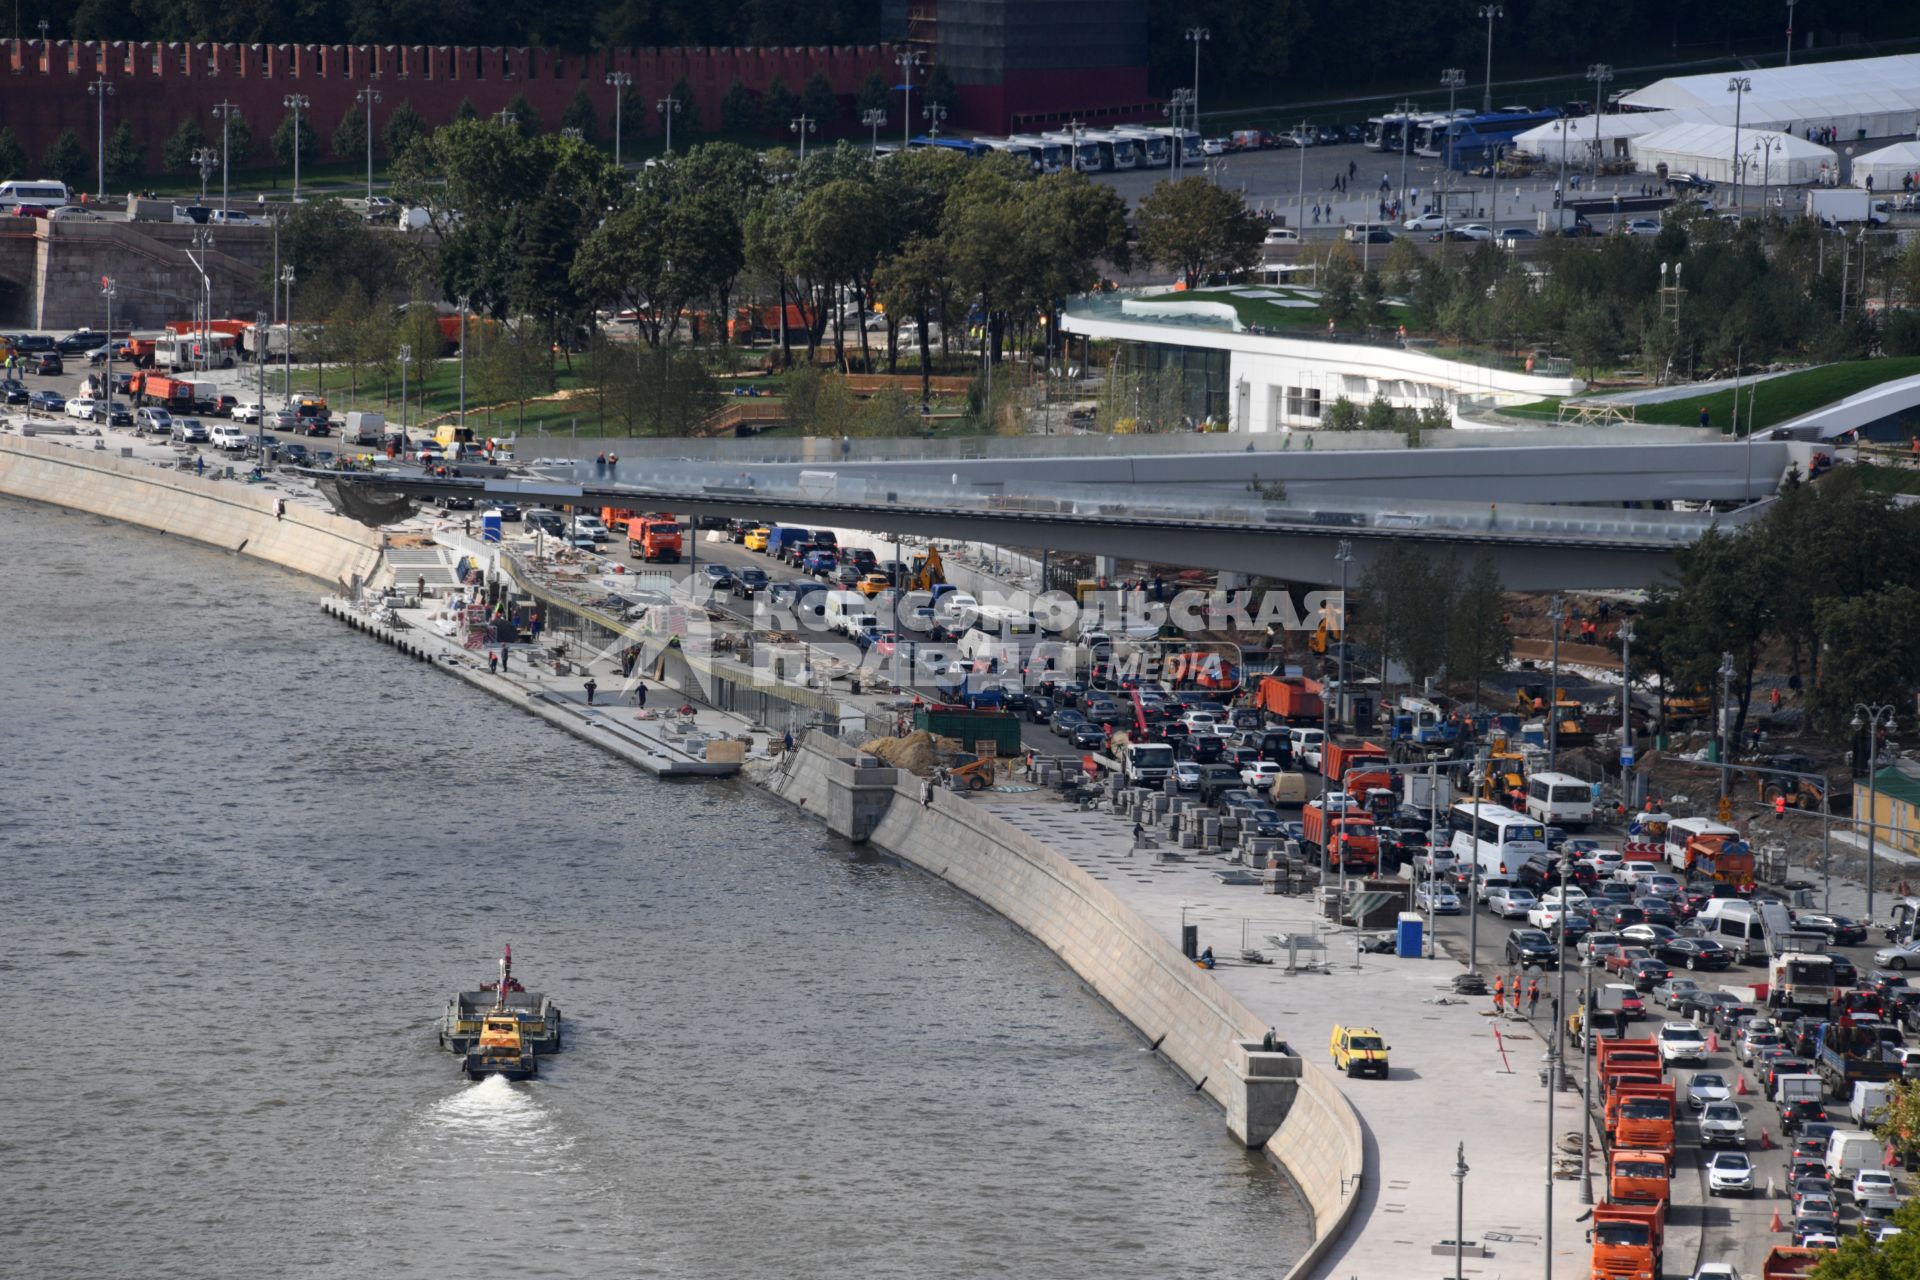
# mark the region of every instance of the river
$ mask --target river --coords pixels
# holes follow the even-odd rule
[[[526,715],[321,618],[314,583],[189,544],[53,508],[0,500],[7,606],[0,614],[0,692],[14,762],[1,815],[10,903],[0,964],[12,1001],[0,1242],[9,1275],[55,1277],[835,1276],[1279,1276],[1308,1243],[1305,1207],[1264,1158],[1233,1145],[1219,1115],[1041,947],[930,877],[848,846],[743,783],[662,785]],[[510,941],[519,977],[563,1004],[570,1036],[535,1084],[467,1083],[432,1033],[450,991],[478,984]]]

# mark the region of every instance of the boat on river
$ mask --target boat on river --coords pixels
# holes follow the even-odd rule
[[[499,977],[476,990],[456,992],[445,1010],[439,1030],[440,1046],[456,1053],[467,1054],[481,1044],[489,1020],[506,1018],[514,1021],[519,1041],[529,1055],[552,1053],[562,1048],[563,1029],[561,1009],[551,998],[540,992],[527,990],[513,974],[511,945],[507,945],[500,963]]]
[[[522,1036],[519,1019],[508,1013],[490,1014],[483,1019],[476,1044],[463,1055],[462,1069],[469,1078],[477,1080],[499,1075],[511,1081],[532,1079],[538,1075],[538,1060]]]

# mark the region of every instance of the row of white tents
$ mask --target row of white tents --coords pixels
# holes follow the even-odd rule
[[[1920,55],[1897,56],[1758,70],[1736,77],[1720,74],[1672,77],[1624,96],[1620,113],[1554,121],[1520,134],[1515,147],[1553,164],[1586,165],[1595,158],[1631,160],[1638,171],[1691,172],[1718,183],[1736,180],[1736,157],[1748,184],[1798,185],[1831,180],[1842,168],[1837,148],[1854,146],[1868,139],[1913,138],[1920,133]],[[1859,186],[1872,173],[1876,190],[1900,190],[1905,177],[1919,169],[1914,142],[1902,142],[1852,158],[1853,180]],[[1812,141],[1808,134],[1835,139],[1832,146]],[[1736,93],[1730,86],[1736,79],[1746,87]]]

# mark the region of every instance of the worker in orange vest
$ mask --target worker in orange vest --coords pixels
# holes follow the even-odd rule
[[[1493,992],[1492,997],[1494,1009],[1496,1016],[1500,1014],[1502,1010],[1505,992],[1505,980],[1503,975],[1496,975],[1493,985]]]
[[[1527,994],[1528,1007],[1527,1011],[1529,1018],[1533,1018],[1540,993],[1539,983],[1537,978],[1529,980]],[[1518,1001],[1516,992],[1516,1010]]]

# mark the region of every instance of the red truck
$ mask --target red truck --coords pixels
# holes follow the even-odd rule
[[[627,525],[629,556],[648,562],[662,562],[677,563],[681,558],[683,547],[682,528],[675,518],[664,515],[651,515],[630,520]]]
[[[1674,1121],[1677,1091],[1673,1083],[1634,1082],[1621,1084],[1614,1092],[1608,1106],[1607,1122],[1617,1149],[1671,1151],[1675,1142]]]
[[[1370,873],[1379,866],[1379,845],[1372,818],[1357,806],[1329,812],[1316,803],[1302,809],[1303,843],[1308,851],[1322,858],[1329,869],[1343,867],[1346,873]]]
[[[1613,1203],[1596,1205],[1593,1212],[1591,1280],[1661,1280],[1666,1208],[1665,1202],[1653,1205]]]
[[[1370,765],[1387,763],[1388,754],[1384,747],[1369,741],[1351,745],[1329,742],[1324,753],[1322,773],[1327,780],[1339,783],[1343,789],[1356,797],[1363,797],[1369,788],[1378,787],[1392,788],[1391,771],[1372,769]]]
[[[1301,724],[1318,723],[1323,715],[1322,684],[1302,677],[1264,676],[1255,690],[1254,705],[1269,716],[1285,722]]]

